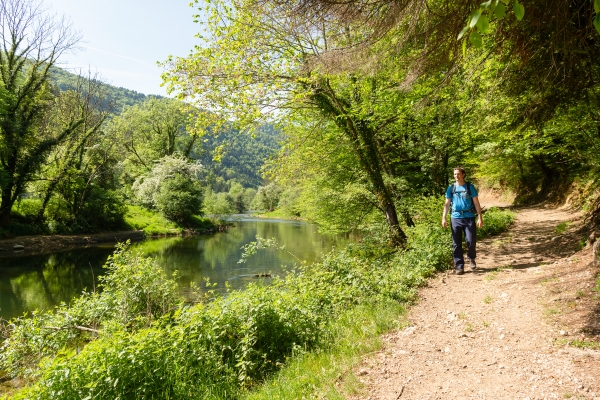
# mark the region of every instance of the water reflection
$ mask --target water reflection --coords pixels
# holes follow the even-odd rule
[[[295,221],[265,220],[243,217],[237,219],[236,226],[227,232],[209,236],[157,239],[134,244],[133,248],[154,257],[170,276],[177,270],[177,281],[183,295],[187,294],[191,284],[204,288],[206,279],[217,284],[217,290],[224,290],[226,281],[234,289],[242,288],[249,282],[267,278],[256,278],[255,274],[283,274],[282,265],[292,265],[300,260],[311,262],[333,247],[342,247],[348,241],[344,238],[319,235],[315,226]],[[99,276],[104,273],[103,265],[113,250],[112,245],[66,251],[48,255],[26,256],[0,259],[0,317],[7,319],[36,309],[43,310],[63,302],[67,303],[84,289],[93,290]],[[275,238],[279,244],[285,245],[285,250],[264,249],[243,264],[237,264],[242,254],[241,247],[255,239],[256,235],[266,238]]]

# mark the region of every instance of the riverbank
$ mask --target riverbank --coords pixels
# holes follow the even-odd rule
[[[66,235],[41,235],[21,236],[13,238],[0,240],[0,258],[14,257],[35,255],[99,245],[105,243],[110,243],[114,244],[127,241],[136,242],[154,238],[199,235],[207,235],[216,233],[221,230],[218,225],[213,229],[205,229],[201,231],[186,230],[182,232],[176,231],[169,234],[153,235],[149,235],[143,230],[136,230],[100,233],[94,234]]]
[[[0,240],[0,258],[15,257],[26,255],[34,255],[98,245],[104,243],[116,243],[128,240],[135,242],[151,238],[212,234],[226,229],[228,225],[219,225],[209,219],[196,216],[192,219],[192,226],[186,227],[168,220],[157,212],[138,206],[128,205],[125,220],[125,226],[133,229],[120,231],[97,233],[88,233],[68,235],[34,235],[18,236]]]
[[[13,257],[33,255],[96,245],[102,243],[112,243],[123,242],[130,239],[132,242],[144,240],[145,235],[143,230],[133,230],[131,231],[110,232],[94,234],[70,235],[44,235],[22,236],[9,239],[0,240],[0,258],[9,257]]]

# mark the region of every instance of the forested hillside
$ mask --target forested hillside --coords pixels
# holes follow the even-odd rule
[[[130,106],[141,103],[151,97],[155,97],[160,98],[161,96],[152,95],[150,96],[128,89],[120,87],[116,87],[105,83],[100,78],[98,82],[105,90],[108,98],[111,101],[114,113],[119,113],[126,106]],[[81,80],[80,74],[85,77],[94,79],[94,76],[86,77],[86,71],[80,71],[77,75],[55,66],[50,69],[50,81],[62,91],[72,90],[76,90]]]
[[[234,129],[230,129],[217,136],[208,136],[203,147],[203,152],[192,157],[198,157],[206,168],[213,190],[220,191],[228,191],[225,182],[233,179],[248,188],[257,188],[262,185],[264,180],[262,176],[261,168],[268,159],[275,156],[280,147],[281,136],[278,130],[269,124],[265,124],[256,130],[252,135],[238,131]]]

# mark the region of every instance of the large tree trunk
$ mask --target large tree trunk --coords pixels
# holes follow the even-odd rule
[[[321,112],[332,118],[338,126],[349,138],[360,163],[361,167],[368,177],[378,201],[378,205],[384,214],[388,225],[392,244],[398,247],[406,246],[407,237],[399,225],[398,214],[389,189],[385,184],[382,171],[382,163],[380,159],[375,138],[375,134],[366,121],[354,120],[347,110],[348,104],[344,100],[339,99],[327,83],[323,81],[323,87],[316,88],[312,98],[319,103]],[[414,225],[407,213],[407,225]]]
[[[12,207],[10,200],[11,196],[10,195],[10,190],[6,195],[6,188],[2,192],[2,203],[0,206],[0,227],[5,227],[10,221],[10,215]]]
[[[0,212],[0,227],[5,227],[10,221],[13,202],[13,197],[14,177],[14,172],[13,163],[9,162],[7,166],[5,166],[5,172],[7,172],[8,177],[8,181],[2,189],[1,197]]]

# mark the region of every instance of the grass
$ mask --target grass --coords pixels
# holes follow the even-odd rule
[[[485,280],[489,281],[493,280],[498,277],[499,273],[505,270],[509,270],[512,269],[512,266],[508,265],[509,266],[504,266],[496,268],[492,270],[486,275]]]
[[[563,234],[565,231],[566,233],[567,228],[570,224],[572,222],[568,221],[566,221],[557,225],[554,230],[555,234]]]
[[[175,223],[168,220],[158,213],[144,208],[140,206],[132,205],[127,205],[127,211],[125,215],[125,220],[128,226],[136,230],[143,230],[147,236],[164,235],[174,235],[183,233],[184,229]]]
[[[600,350],[600,343],[590,340],[586,339],[578,340],[580,339],[576,339],[574,340],[569,340],[567,344],[572,347],[575,347],[583,349],[587,349]]]
[[[491,241],[491,246],[497,248],[501,247],[507,244],[511,243],[515,235],[511,232],[512,233],[508,233],[505,237],[497,239]],[[478,236],[479,238],[479,233]]]
[[[544,285],[548,283],[558,282],[558,277],[554,276],[552,277],[547,277],[540,280],[539,284],[543,286]]]
[[[186,231],[186,227],[166,219],[159,213],[140,206],[132,205],[127,205],[127,211],[125,215],[125,223],[132,229],[139,230],[143,230],[146,236],[157,236],[180,235]],[[215,225],[208,219],[197,216],[193,216],[190,225],[193,229],[202,230],[208,230],[214,228]]]
[[[484,301],[485,304],[490,304],[493,300],[493,299],[490,295],[486,295],[486,296],[483,301]]]
[[[499,273],[497,269],[495,270],[493,270],[486,275],[485,279],[486,281],[490,281],[496,279]]]
[[[490,326],[490,323],[486,321],[483,321],[482,325],[486,328]]]
[[[260,387],[244,396],[244,400],[305,399],[312,398],[343,399],[352,394],[356,395],[365,394],[361,383],[353,373],[351,369],[361,361],[361,355],[381,349],[380,335],[391,330],[399,327],[406,309],[397,303],[390,302],[382,305],[358,307],[345,313],[334,325],[335,337],[334,344],[320,352],[308,353],[292,361]]]
[[[547,316],[551,316],[560,314],[560,310],[559,310],[555,308],[549,308],[544,310],[544,314]]]

